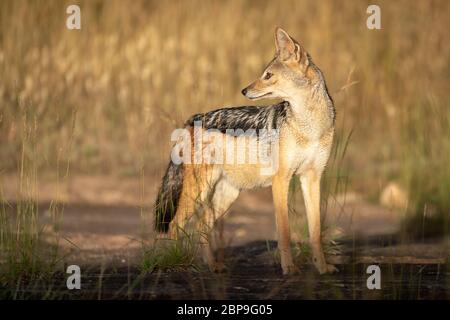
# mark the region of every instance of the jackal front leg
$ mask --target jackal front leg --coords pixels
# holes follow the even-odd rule
[[[288,192],[290,177],[279,175],[273,177],[272,189],[275,209],[277,229],[278,239],[278,247],[281,259],[281,265],[284,275],[295,273],[297,270],[293,262],[290,246],[290,233],[288,217]]]
[[[310,240],[313,254],[313,262],[320,274],[327,273],[332,273],[338,270],[332,265],[326,263],[325,257],[322,249],[321,236],[320,198],[320,185],[321,173],[311,170],[305,173],[300,177],[304,200],[305,202]]]

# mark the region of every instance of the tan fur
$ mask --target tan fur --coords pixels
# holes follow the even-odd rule
[[[334,110],[325,88],[320,86],[321,75],[308,56],[305,50],[283,30],[278,28],[276,32],[277,58],[267,67],[262,76],[247,87],[244,94],[251,99],[266,97],[279,97],[289,102],[292,108],[284,125],[280,128],[279,137],[278,170],[272,175],[260,175],[261,164],[224,164],[204,165],[184,164],[183,186],[178,208],[175,218],[170,225],[171,236],[176,237],[178,228],[183,228],[186,222],[198,211],[204,212],[197,225],[203,233],[209,233],[213,228],[215,220],[223,216],[237,197],[240,190],[272,185],[272,190],[275,208],[279,249],[281,258],[281,265],[284,275],[296,271],[290,248],[290,235],[288,211],[288,195],[289,183],[293,175],[299,175],[305,202],[311,243],[313,252],[313,262],[320,273],[335,271],[333,266],[327,264],[322,250],[320,230],[320,179],[327,162],[333,141],[334,131]],[[210,246],[212,237],[208,237],[203,243],[205,261],[214,269],[218,269]],[[315,93],[319,87],[319,94]]]

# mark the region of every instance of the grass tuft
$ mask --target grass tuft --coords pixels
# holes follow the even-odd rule
[[[159,270],[169,271],[193,269],[196,270],[199,268],[199,264],[197,260],[197,256],[199,249],[198,238],[192,235],[186,233],[176,240],[172,239],[158,239],[148,246],[144,244],[142,260],[141,261],[141,271],[145,273],[150,273]]]

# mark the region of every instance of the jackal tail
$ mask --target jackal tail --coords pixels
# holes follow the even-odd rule
[[[169,229],[169,225],[176,213],[182,189],[183,181],[183,164],[176,165],[171,160],[163,178],[162,184],[159,190],[154,207],[155,217],[155,222],[154,226],[156,231],[167,233]]]

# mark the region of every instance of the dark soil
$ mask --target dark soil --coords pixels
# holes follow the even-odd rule
[[[99,266],[82,267],[82,290],[69,290],[65,287],[66,275],[62,273],[57,274],[51,281],[52,285],[35,285],[24,290],[16,291],[16,297],[21,298],[106,299],[449,299],[450,275],[446,265],[434,264],[381,264],[381,290],[369,290],[366,285],[367,279],[370,275],[366,273],[367,264],[348,262],[338,265],[339,273],[331,275],[319,275],[312,265],[305,263],[299,265],[300,274],[291,276],[282,276],[281,271],[272,253],[267,250],[268,246],[273,247],[276,243],[255,242],[248,245],[227,249],[225,253],[228,270],[220,275],[204,270],[158,270],[144,275],[137,267],[108,267],[103,272]]]
[[[0,285],[0,298],[17,299],[211,299],[449,299],[450,275],[448,270],[450,239],[446,238],[429,241],[422,234],[419,238],[403,239],[398,231],[400,224],[398,216],[385,209],[363,202],[354,202],[345,206],[328,207],[329,225],[343,231],[339,237],[339,255],[329,256],[328,260],[337,266],[339,273],[331,275],[319,275],[313,266],[308,263],[308,252],[304,248],[296,262],[301,273],[283,277],[276,253],[276,237],[273,207],[269,190],[263,190],[258,193],[244,193],[232,208],[224,224],[224,245],[230,246],[222,252],[227,271],[221,274],[212,273],[202,265],[192,269],[158,270],[144,274],[139,268],[143,249],[141,245],[142,233],[151,238],[151,215],[142,215],[138,200],[131,196],[123,198],[126,190],[137,190],[138,186],[125,186],[121,193],[121,205],[115,203],[109,204],[110,198],[116,199],[113,186],[100,199],[99,203],[85,203],[82,195],[79,202],[70,202],[64,208],[63,218],[59,227],[62,237],[61,243],[66,265],[75,264],[81,266],[81,290],[68,290],[66,286],[67,275],[63,266],[58,273],[46,279],[28,281],[22,278],[10,285]],[[381,290],[368,290],[366,283],[369,276],[366,271],[370,264],[378,264],[381,269]],[[87,189],[71,189],[70,195],[79,194],[92,197],[93,192],[106,183],[102,180],[89,181],[96,187],[88,189],[89,183],[76,183],[75,186],[82,186]],[[40,223],[51,225],[51,216],[48,211],[49,203],[42,202],[39,206]],[[7,211],[16,212],[13,201]]]

